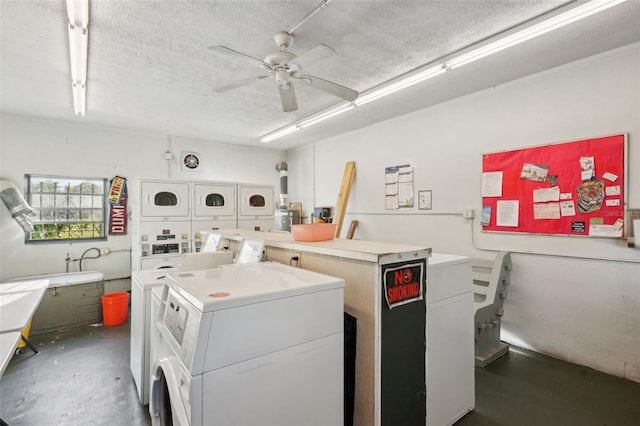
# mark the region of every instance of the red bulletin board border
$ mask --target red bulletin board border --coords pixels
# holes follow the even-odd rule
[[[488,225],[482,227],[483,231],[585,236],[590,236],[590,225],[614,225],[618,219],[624,220],[625,198],[625,158],[626,134],[618,134],[608,136],[486,154],[482,158],[482,173],[502,171],[502,195],[494,197],[483,196],[482,200],[484,213],[491,209]],[[560,194],[571,194],[571,199],[574,203],[575,216],[561,216],[557,219],[534,219],[533,190],[552,187],[551,180],[560,188]],[[580,212],[578,208],[579,195],[578,188],[583,187],[581,157],[593,157],[595,172],[591,180],[604,182],[604,188],[619,186],[619,195],[606,195],[601,201],[601,207],[594,211],[586,213]],[[497,216],[497,203],[501,200],[519,200],[518,226],[498,226],[496,222]],[[548,166],[548,176],[542,183],[520,178],[524,163]],[[608,200],[619,199],[619,205],[606,205]],[[557,175],[557,181],[548,179]],[[611,175],[618,177],[611,182]],[[601,191],[600,198],[606,193]],[[624,230],[617,237],[624,235]],[[614,204],[615,200],[608,203]]]

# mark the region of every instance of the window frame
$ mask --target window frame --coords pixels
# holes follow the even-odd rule
[[[76,224],[90,223],[102,225],[103,235],[98,237],[61,238],[49,239],[32,239],[30,232],[25,232],[25,244],[46,244],[65,243],[106,241],[108,238],[108,213],[107,204],[109,186],[109,182],[107,178],[99,177],[91,177],[85,176],[81,177],[44,174],[25,174],[25,194],[27,201],[36,212],[46,209],[56,209],[55,202],[53,207],[34,207],[32,204],[32,197],[34,193],[32,190],[32,181],[34,178],[43,179],[50,179],[57,182],[62,181],[75,181],[79,184],[84,181],[98,181],[102,182],[102,194],[89,194],[62,192],[35,192],[48,195],[60,195],[89,196],[94,197],[98,195],[102,198],[101,208],[102,214],[102,221],[83,222],[82,220],[67,220],[63,222],[45,222],[32,220],[34,227],[43,224],[54,224],[58,223],[71,225]],[[79,206],[73,209],[81,212],[84,209],[97,210],[97,208],[86,208],[80,207],[82,204],[82,199]],[[69,209],[66,207],[60,207],[63,209]],[[34,230],[34,233],[38,232]]]

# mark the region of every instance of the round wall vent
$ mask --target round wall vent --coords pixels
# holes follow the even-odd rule
[[[183,152],[181,157],[182,157],[182,170],[188,170],[192,171],[199,170],[201,162],[200,160],[200,156],[198,153],[190,152]]]

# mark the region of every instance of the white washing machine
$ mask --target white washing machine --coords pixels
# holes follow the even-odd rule
[[[149,381],[151,368],[150,363],[150,325],[155,318],[150,315],[151,297],[151,290],[156,287],[163,287],[166,274],[177,269],[173,268],[157,269],[132,272],[131,305],[130,362],[130,367],[137,389],[140,402],[146,405],[149,401]],[[223,264],[233,264],[233,252],[212,252],[194,255],[184,255],[178,265],[179,270],[186,270],[210,268]]]
[[[206,271],[174,272],[167,275],[159,310],[157,326],[159,330],[154,343],[154,365],[149,409],[153,424],[224,426],[338,425],[343,423],[343,300],[344,280],[276,263],[265,262],[257,264],[233,264]]]

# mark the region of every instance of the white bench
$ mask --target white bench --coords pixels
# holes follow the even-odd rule
[[[500,341],[501,318],[503,314],[503,303],[508,294],[507,285],[509,285],[512,266],[509,252],[499,252],[493,260],[472,259],[472,263],[475,315],[475,362],[476,366],[484,367],[499,357],[508,352],[508,345]]]

